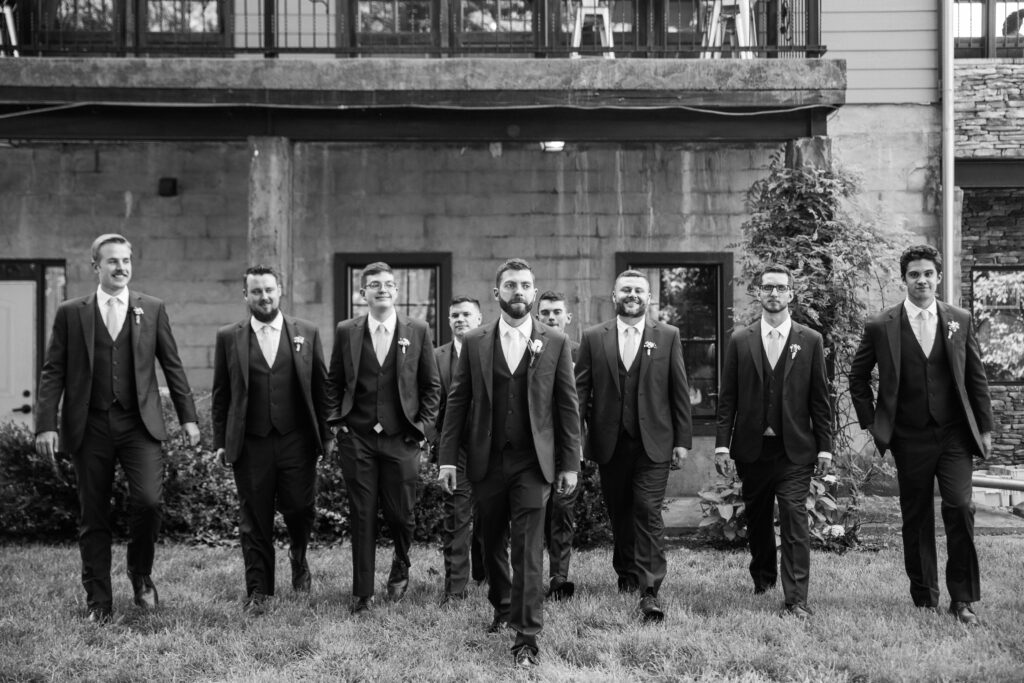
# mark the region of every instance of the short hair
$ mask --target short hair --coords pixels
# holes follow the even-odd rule
[[[909,247],[902,252],[900,259],[900,267],[901,279],[905,279],[907,269],[910,262],[917,260],[930,260],[935,263],[936,269],[941,272],[942,268],[942,257],[940,252],[933,246],[926,244],[917,244]]]
[[[475,298],[463,295],[453,297],[449,305],[449,309],[455,306],[465,303],[469,303],[474,305],[478,311],[481,309],[481,303]]]
[[[107,244],[124,244],[132,251],[131,243],[122,235],[113,233],[108,233],[101,235],[94,240],[91,247],[92,262],[95,264],[99,262],[101,247]]]
[[[547,290],[538,297],[538,301],[557,301],[566,302],[567,300],[564,293],[551,290]]]
[[[618,274],[615,279],[615,282],[626,277],[638,277],[646,280],[649,288],[651,285],[650,278],[644,273],[635,269],[627,269]]]
[[[788,285],[792,287],[794,283],[794,278],[790,269],[784,265],[777,263],[770,263],[763,268],[759,274],[755,282],[758,284],[762,284],[764,275],[768,273],[779,273],[787,276]]]
[[[261,264],[257,264],[246,269],[243,278],[243,288],[245,292],[247,289],[247,278],[251,275],[255,276],[262,275],[273,275],[279,287],[281,286],[282,279],[279,272],[273,267]]]
[[[495,282],[495,287],[500,287],[501,281],[501,277],[503,273],[510,270],[519,271],[528,271],[533,274],[532,266],[526,260],[519,258],[510,258],[501,264],[496,271]]]
[[[386,262],[373,262],[364,267],[361,273],[361,287],[365,287],[367,279],[369,276],[381,273],[388,273],[393,275],[393,270]]]

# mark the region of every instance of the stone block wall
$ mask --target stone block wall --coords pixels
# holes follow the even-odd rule
[[[1024,158],[1024,59],[981,59],[975,60],[957,60],[955,67],[955,144],[958,158]]]

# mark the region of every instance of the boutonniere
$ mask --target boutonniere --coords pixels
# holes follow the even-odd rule
[[[398,344],[402,351],[403,355],[406,353],[406,349],[410,344],[409,340],[403,337],[398,340]]]
[[[656,350],[657,346],[653,341],[646,341],[643,346],[646,351],[648,358],[651,354],[652,350]]]
[[[952,320],[947,322],[947,328],[948,332],[947,339],[951,339],[954,333],[958,331],[960,327],[959,322]]]
[[[791,360],[795,359],[797,353],[801,350],[801,346],[797,344],[791,344],[789,348],[791,355]]]
[[[528,345],[530,356],[529,366],[532,367],[538,355],[539,356],[543,349],[543,342],[539,339],[532,339]]]
[[[301,335],[293,337],[293,343],[295,346],[295,351],[300,352],[303,345],[305,343],[305,339]]]
[[[143,309],[139,306],[135,306],[132,310],[135,318],[135,325],[139,325],[141,321],[141,317],[144,313]]]

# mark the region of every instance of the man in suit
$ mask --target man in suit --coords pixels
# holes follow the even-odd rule
[[[938,479],[948,551],[945,582],[951,599],[949,610],[960,622],[973,626],[979,621],[970,604],[980,599],[979,565],[973,538],[974,508],[972,501],[972,455],[989,456],[993,423],[987,380],[969,312],[935,299],[941,277],[942,257],[931,245],[916,245],[905,250],[900,258],[901,276],[907,288],[907,300],[884,311],[865,325],[863,336],[851,366],[849,387],[860,426],[869,431],[881,455],[891,449],[897,469],[903,525],[904,555],[912,599],[917,606],[937,610],[939,600],[934,519],[934,485]],[[871,373],[877,365],[879,381],[877,397],[871,386]]]
[[[441,601],[442,606],[466,598],[466,588],[471,574],[475,580],[482,581],[485,577],[476,502],[468,479],[465,475],[466,452],[460,449],[457,471],[457,485],[452,495],[444,499],[444,594]],[[480,303],[477,299],[466,296],[459,296],[452,299],[449,309],[449,323],[454,340],[435,349],[434,354],[437,362],[441,388],[441,396],[436,428],[438,436],[442,432],[448,393],[463,349],[463,340],[466,333],[478,327],[482,321]]]
[[[545,538],[549,560],[549,584],[546,595],[549,599],[560,600],[571,598],[575,591],[575,584],[568,577],[576,518],[575,511],[576,502],[581,487],[577,486],[570,492],[559,493],[556,489],[558,485],[553,485],[546,509]],[[564,334],[566,326],[572,322],[572,314],[568,310],[564,293],[548,290],[540,295],[538,301],[538,318],[540,322]],[[569,340],[573,363],[577,357],[579,343]]]
[[[400,601],[409,586],[410,550],[415,523],[414,515],[421,443],[432,435],[439,403],[440,385],[429,328],[425,322],[399,314],[395,308],[398,290],[392,269],[385,263],[375,261],[362,270],[360,295],[368,302],[369,314],[344,321],[337,326],[329,373],[330,425],[336,436],[341,467],[348,495],[352,541],[353,581],[352,613],[359,614],[367,612],[373,597],[378,502],[391,531],[394,549],[387,590],[389,600]]]
[[[667,571],[662,510],[670,467],[678,469],[692,444],[690,401],[678,328],[646,318],[651,295],[649,279],[641,272],[627,269],[616,278],[611,298],[615,306],[616,318],[584,330],[575,370],[582,419],[587,430],[586,457],[599,465],[601,484],[613,531],[613,567],[617,575],[619,592],[640,592],[639,612],[644,623],[660,623],[665,615],[657,595]]]
[[[274,514],[277,504],[289,533],[293,590],[308,593],[312,581],[305,553],[315,517],[316,461],[328,440],[326,386],[327,373],[318,328],[310,322],[283,315],[279,308],[282,289],[279,273],[269,267],[260,265],[247,268],[243,277],[243,295],[251,314],[240,322],[223,327],[217,332],[212,403],[214,447],[223,464],[232,468],[239,498],[239,529],[244,563],[248,613],[260,614],[268,597],[275,594]]]
[[[756,594],[763,594],[776,585],[778,570],[773,508],[778,500],[784,606],[780,614],[805,619],[813,614],[807,603],[810,562],[810,530],[805,504],[816,465],[822,473],[831,462],[831,410],[822,335],[790,319],[789,305],[794,296],[792,274],[784,265],[768,265],[757,279],[757,296],[763,312],[758,321],[733,333],[725,350],[717,419],[716,456],[721,471],[729,471],[731,457],[742,482],[742,492],[748,523],[748,540],[752,558],[749,567]]]
[[[130,539],[127,548],[127,572],[133,588],[135,604],[145,609],[155,608],[159,600],[151,575],[161,518],[163,462],[160,442],[169,438],[162,414],[154,361],[159,360],[171,398],[190,445],[200,442],[194,402],[176,347],[163,301],[127,288],[132,274],[132,248],[127,239],[118,234],[103,234],[92,243],[92,265],[100,283],[95,293],[67,301],[58,308],[40,379],[36,409],[37,420],[36,451],[54,462],[59,449],[57,415],[63,394],[59,432],[63,451],[69,452],[76,472],[80,511],[79,542],[89,621],[104,623],[112,616],[110,503],[115,465],[119,461],[128,482]]]
[[[532,268],[522,259],[509,259],[498,268],[493,294],[501,309],[500,320],[467,333],[449,396],[440,448],[440,481],[448,493],[455,489],[460,448],[466,452],[466,472],[478,501],[490,600],[495,612],[488,633],[498,633],[507,625],[517,631],[512,650],[514,665],[526,668],[538,664],[537,635],[543,626],[543,546],[545,507],[553,481],[560,492],[570,492],[576,487],[579,464],[579,418],[568,339],[559,332],[534,323],[531,312],[536,296]],[[511,577],[508,545],[511,544]]]

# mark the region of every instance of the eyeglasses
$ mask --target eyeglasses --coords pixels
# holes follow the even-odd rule
[[[377,281],[373,281],[365,284],[365,288],[374,290],[385,289],[389,290],[393,290],[397,289],[397,284],[393,281],[381,282]]]
[[[760,291],[766,294],[770,294],[774,291],[780,294],[787,293],[790,289],[788,285],[774,284],[763,284],[759,286]]]

